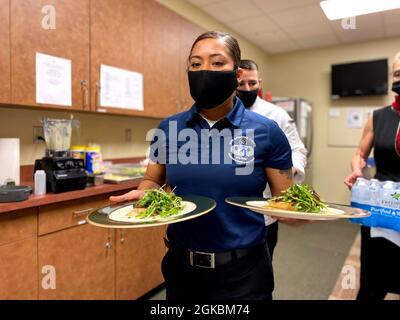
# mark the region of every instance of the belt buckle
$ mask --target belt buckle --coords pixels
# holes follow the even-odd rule
[[[190,251],[190,265],[192,266],[209,269],[215,269],[215,253],[209,253],[197,251],[196,252]]]

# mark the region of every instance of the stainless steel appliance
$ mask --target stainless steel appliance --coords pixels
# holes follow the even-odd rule
[[[86,185],[87,178],[83,159],[73,159],[70,149],[73,125],[79,129],[79,122],[72,119],[52,119],[46,118],[42,120],[46,144],[46,153],[44,158],[35,161],[35,172],[38,170],[44,170],[46,173],[46,190],[56,193],[75,190],[84,189]]]
[[[297,128],[301,139],[303,142],[308,152],[307,158],[306,175],[305,183],[312,184],[312,163],[311,159],[313,144],[313,125],[312,114],[313,110],[312,104],[308,101],[302,98],[274,97],[271,102],[287,111],[288,113],[295,122]]]

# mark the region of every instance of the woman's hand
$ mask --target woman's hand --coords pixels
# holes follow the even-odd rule
[[[361,170],[355,170],[347,177],[346,177],[344,182],[348,187],[350,190],[352,187],[355,183],[357,179],[358,178],[363,176]]]
[[[144,190],[150,189],[154,189],[158,188],[165,183],[165,165],[155,164],[150,162],[147,167],[145,175],[142,182],[138,186],[137,190],[133,190],[120,196],[112,196],[108,199],[112,202],[117,202],[115,203],[137,200],[143,197],[144,193]]]
[[[144,195],[144,191],[142,190],[133,190],[129,192],[119,196],[112,196],[108,199],[112,202],[119,203],[119,202],[123,202],[140,199]]]

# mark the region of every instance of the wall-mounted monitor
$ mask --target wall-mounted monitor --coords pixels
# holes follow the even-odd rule
[[[380,95],[384,95],[388,94],[388,59],[382,59],[380,60],[366,61],[342,64],[336,64],[331,66],[331,71],[332,99],[338,99],[342,97],[367,96]]]

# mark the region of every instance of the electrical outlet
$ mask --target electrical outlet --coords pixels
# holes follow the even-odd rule
[[[44,135],[43,127],[41,126],[34,126],[33,129],[33,143],[38,144],[44,143],[45,142]]]
[[[132,130],[130,128],[126,128],[128,129],[125,129],[125,142],[132,142]]]

